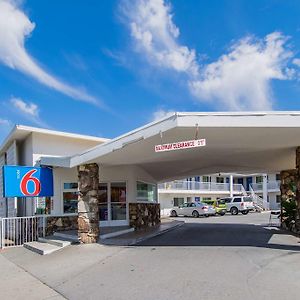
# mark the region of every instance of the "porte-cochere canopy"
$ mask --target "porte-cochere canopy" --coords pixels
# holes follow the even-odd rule
[[[277,172],[283,170],[295,168],[295,148],[300,145],[300,112],[259,112],[227,113],[175,113],[171,116],[151,123],[118,137],[78,155],[61,158],[45,157],[41,159],[41,164],[68,168],[89,163],[96,163],[103,166],[138,165],[159,182],[188,176],[224,172],[240,172],[244,173],[261,172]],[[194,137],[206,139],[206,146],[188,149],[155,153],[155,145],[196,139]]]

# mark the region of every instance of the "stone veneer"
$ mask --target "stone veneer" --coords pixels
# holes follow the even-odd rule
[[[82,243],[95,243],[98,241],[100,232],[99,227],[99,215],[98,196],[99,174],[99,166],[95,163],[90,164],[82,165],[78,167],[78,185],[79,189],[78,202],[78,231],[79,241]]]
[[[63,231],[74,230],[78,230],[78,217],[79,216],[76,215],[72,216],[45,216],[45,232],[46,236],[52,235],[54,232]]]
[[[160,204],[158,203],[129,203],[129,214],[130,226],[135,228],[136,230],[145,228],[153,226],[160,224]]]
[[[281,201],[290,202],[288,201],[295,200],[296,202],[297,208],[295,214],[295,218],[292,224],[289,224],[287,218],[282,215],[281,216],[281,223],[283,228],[291,231],[295,233],[300,234],[300,201],[299,197],[300,193],[300,184],[299,180],[300,178],[297,169],[293,169],[291,170],[285,170],[281,172],[281,184],[280,188],[281,192]]]

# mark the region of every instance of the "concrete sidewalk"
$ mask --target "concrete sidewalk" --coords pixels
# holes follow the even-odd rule
[[[0,298],[3,299],[22,299],[20,300],[29,299],[33,300],[36,299],[38,300],[43,299],[66,299],[54,290],[44,284],[26,271],[16,265],[5,258],[2,254],[5,251],[1,250],[0,253]]]
[[[183,225],[185,221],[178,221],[167,219],[162,219],[161,224],[157,226],[151,227],[144,230],[135,231],[133,232],[116,237],[103,240],[100,240],[99,244],[100,243],[104,245],[128,246],[131,246],[139,243],[143,241],[162,234],[169,231],[179,227]]]

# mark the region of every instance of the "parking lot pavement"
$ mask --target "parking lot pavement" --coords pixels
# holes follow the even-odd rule
[[[299,239],[284,232],[269,228],[265,226],[268,222],[268,214],[250,214],[246,216],[231,216],[204,218],[176,218],[179,220],[184,219],[186,224],[174,230],[130,247],[103,246],[98,244],[94,245],[72,246],[48,256],[39,256],[21,248],[5,252],[5,257],[24,268],[68,299],[204,299],[228,299],[232,300],[243,299],[266,299],[279,300],[297,299],[299,295],[300,279],[300,254]]]
[[[27,272],[5,258],[4,256],[0,255],[0,299],[38,299],[36,300],[45,299],[51,299],[55,300],[64,299],[61,295],[51,288],[47,286]]]

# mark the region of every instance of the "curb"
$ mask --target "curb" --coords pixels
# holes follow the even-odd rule
[[[180,227],[184,225],[186,223],[183,221],[178,221],[178,223],[173,226],[169,228],[167,228],[161,231],[153,233],[147,236],[136,239],[135,241],[128,244],[128,246],[133,246],[144,241],[149,239],[163,234],[172,230]]]

